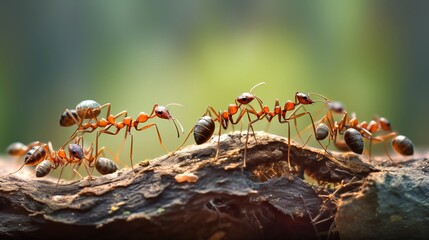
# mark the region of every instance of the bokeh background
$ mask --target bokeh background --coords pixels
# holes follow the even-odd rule
[[[344,103],[349,112],[356,112],[360,119],[370,120],[375,114],[389,119],[396,130],[412,139],[417,148],[427,148],[428,123],[429,53],[428,2],[420,1],[186,1],[3,1],[0,11],[0,147],[5,150],[10,142],[52,141],[55,148],[61,146],[73,132],[73,128],[61,128],[58,123],[59,117],[65,108],[74,108],[80,100],[89,99],[112,104],[112,114],[125,110],[134,118],[141,111],[150,113],[154,104],[180,103],[185,107],[169,106],[172,115],[181,121],[187,133],[209,105],[224,110],[240,93],[249,91],[251,87],[260,82],[267,82],[252,91],[268,105],[273,106],[276,98],[282,103],[293,98],[296,91],[315,92]],[[134,162],[166,154],[158,142],[154,128],[135,134]],[[163,120],[154,120],[158,125],[165,144],[172,151],[183,141],[184,136],[177,138],[173,123]],[[121,132],[118,136],[102,136],[101,143],[115,152],[124,136]],[[267,131],[286,136],[285,126],[274,122]],[[126,141],[121,159],[125,165],[130,165],[127,156],[130,143]],[[268,124],[262,123],[255,126],[259,130],[265,130]],[[308,109],[317,114],[321,106]],[[309,123],[299,123],[303,127]]]

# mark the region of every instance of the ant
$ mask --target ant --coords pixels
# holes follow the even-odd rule
[[[6,152],[11,156],[23,156],[32,148],[36,146],[40,146],[42,144],[38,141],[35,141],[31,143],[27,145],[26,145],[20,142],[16,142],[12,143],[7,147]]]
[[[25,154],[24,161],[23,165],[16,171],[9,174],[9,176],[21,170],[25,165],[29,166],[33,166],[37,165],[36,170],[36,177],[43,177],[50,173],[51,170],[56,169],[61,166],[62,166],[61,172],[57,184],[58,185],[63,170],[66,165],[76,163],[81,164],[85,156],[83,148],[78,144],[81,138],[76,138],[76,143],[69,144],[68,149],[68,157],[65,150],[61,147],[58,151],[54,151],[51,142],[46,143],[36,142],[30,144],[26,146],[22,144],[21,147],[29,149]],[[24,152],[20,150],[18,155],[16,151],[14,156],[23,156]],[[91,179],[91,175],[87,167],[86,170]],[[20,144],[14,143],[17,148]],[[85,168],[87,166],[84,164]],[[82,144],[83,146],[83,139]]]
[[[177,136],[180,137],[180,133],[177,124],[179,125],[182,133],[183,133],[183,128],[179,121],[176,118],[172,117],[167,107],[169,105],[182,105],[176,104],[169,104],[165,106],[160,106],[157,104],[155,104],[150,114],[147,114],[141,111],[133,122],[132,118],[127,116],[127,112],[123,111],[115,116],[109,115],[107,119],[108,124],[104,126],[104,129],[98,130],[96,137],[96,152],[98,152],[98,144],[99,138],[101,134],[117,135],[121,129],[126,128],[123,144],[128,134],[131,136],[130,157],[130,162],[133,171],[134,169],[132,158],[133,154],[133,134],[131,134],[131,130],[134,126],[135,131],[142,131],[155,126],[159,142],[166,152],[169,153],[169,152],[163,143],[157,124],[153,123],[140,127],[139,126],[140,123],[144,123],[153,118],[157,117],[163,119],[172,120],[177,132]],[[121,121],[117,121],[117,118],[122,115],[125,117]],[[113,127],[117,128],[113,132],[109,129]],[[104,122],[106,120],[101,118],[100,122]],[[91,132],[95,130],[92,126]]]
[[[297,128],[297,124],[296,120],[301,117],[308,115],[311,121],[314,133],[316,133],[316,129],[311,113],[305,110],[304,105],[310,105],[320,101],[323,102],[330,102],[327,98],[319,94],[315,93],[308,93],[296,92],[294,101],[287,100],[282,110],[278,99],[276,99],[274,108],[273,112],[268,110],[268,106],[264,106],[262,110],[256,114],[258,118],[249,124],[252,124],[257,121],[261,120],[265,117],[269,123],[277,116],[279,123],[288,125],[288,154],[287,152],[288,159],[288,163],[289,169],[291,169],[290,160],[290,143],[291,139],[290,134],[290,121],[294,119],[294,124],[300,138],[302,139]],[[314,95],[321,97],[324,100],[314,100],[309,96]],[[304,112],[298,114],[298,110],[302,107],[304,110]],[[318,141],[321,146],[323,148],[322,144]],[[287,115],[288,111],[291,114]]]
[[[61,165],[62,166],[57,183],[57,186],[61,176],[64,168],[68,165],[78,164],[78,168],[82,164],[84,165],[87,172],[90,180],[92,179],[92,175],[88,169],[95,167],[100,174],[104,175],[112,173],[118,170],[118,166],[111,160],[105,157],[101,157],[96,159],[96,156],[102,154],[105,149],[103,146],[97,154],[93,154],[94,149],[92,143],[90,148],[86,149],[82,147],[83,145],[83,138],[82,140],[82,146],[77,144],[79,141],[77,139],[75,144],[69,144],[68,148],[69,152],[69,157],[62,157],[60,163],[57,158],[57,160],[50,158],[44,160],[36,166],[36,177],[43,177],[50,173],[50,171],[57,168]],[[72,170],[80,176],[80,175],[74,167]]]
[[[217,148],[215,158],[216,160],[218,158],[220,146],[221,129],[227,130],[230,122],[233,126],[241,121],[245,114],[247,114],[249,121],[248,129],[247,130],[243,167],[247,166],[245,160],[249,129],[251,129],[254,136],[255,136],[252,124],[249,123],[254,121],[251,121],[250,114],[254,115],[258,117],[263,114],[263,110],[257,112],[250,104],[255,98],[262,110],[263,108],[261,99],[252,93],[253,89],[260,85],[265,84],[265,82],[261,82],[252,87],[249,92],[242,93],[235,99],[235,103],[228,106],[228,110],[220,111],[216,111],[210,104],[201,118],[196,123],[193,128],[192,128],[183,142],[177,150],[181,149],[193,131],[194,135],[194,141],[199,145],[208,141],[212,136],[215,130],[215,122],[219,122],[218,135]],[[238,114],[238,116],[234,121],[234,116]]]
[[[97,102],[93,100],[84,100],[76,105],[75,109],[70,109],[72,110],[67,109],[62,113],[59,120],[60,126],[67,127],[75,125],[83,125],[84,119],[96,119],[99,114],[100,114],[102,109],[107,107],[106,118],[110,115],[111,104],[107,103],[103,105],[101,105]],[[89,121],[85,124],[91,124]],[[71,137],[72,139],[75,137]]]
[[[88,149],[83,148],[78,149],[77,147],[74,151],[70,149],[70,146],[76,147],[71,144],[70,143],[69,148],[71,155],[75,156],[82,161],[73,162],[73,161],[66,163],[69,164],[77,163],[79,167],[83,163],[86,169],[95,167],[100,174],[104,175],[112,173],[118,170],[116,163],[109,159],[104,157],[104,150],[109,150],[103,146],[101,149],[94,154],[94,148],[92,142],[91,145]],[[102,153],[103,157],[97,158]],[[90,179],[93,177],[89,174]],[[83,138],[82,140],[82,147],[83,145]],[[73,170],[78,173],[74,168]],[[83,152],[79,150],[82,149]],[[87,170],[88,174],[90,172]],[[86,160],[87,166],[85,163]]]
[[[12,143],[8,148],[8,153],[13,156],[24,156],[25,154],[24,160],[24,164],[16,171],[9,174],[9,176],[21,170],[25,165],[29,166],[33,166],[37,165],[49,157],[48,154],[54,152],[51,142],[46,143],[42,143],[37,141],[26,145],[18,142],[16,143]],[[64,150],[58,150],[58,156],[65,156]],[[55,161],[56,165],[60,163],[59,161]],[[53,159],[57,159],[54,156]]]
[[[365,121],[359,123],[359,122],[354,112],[349,120],[347,112],[338,103],[336,104],[328,105],[329,109],[328,113],[318,122],[320,122],[316,130],[316,139],[322,140],[329,136],[330,136],[329,141],[333,140],[335,146],[341,150],[350,150],[358,154],[362,154],[364,147],[364,138],[369,140],[369,159],[371,162],[371,147],[373,142],[378,143],[383,141],[386,154],[393,164],[397,165],[392,159],[387,150],[386,142],[390,139],[392,139],[392,146],[395,151],[400,154],[406,156],[412,155],[414,151],[413,143],[410,139],[393,131],[390,123],[385,117],[377,117],[368,123]],[[342,119],[338,122],[334,120],[332,112],[338,113],[343,115]],[[388,132],[385,134],[376,136],[375,134],[381,131]],[[338,141],[337,136],[343,134],[343,141]],[[327,126],[324,122],[328,122]]]
[[[110,103],[108,103],[101,105],[92,100],[84,100],[76,106],[76,110],[70,110],[66,109],[60,117],[60,125],[65,126],[71,126],[75,124],[79,126],[78,127],[65,145],[73,139],[80,132],[84,133],[91,132],[99,128],[104,128],[98,130],[96,140],[96,152],[98,152],[98,140],[101,134],[103,133],[111,135],[117,135],[121,129],[126,128],[123,144],[128,134],[131,135],[130,160],[132,169],[134,170],[132,158],[133,146],[133,136],[131,133],[131,128],[134,127],[136,131],[142,131],[154,126],[156,129],[159,141],[161,145],[168,154],[169,152],[163,143],[158,127],[155,123],[149,124],[139,128],[139,124],[147,122],[149,119],[157,117],[163,119],[172,120],[176,129],[178,137],[180,137],[179,130],[177,126],[178,123],[183,133],[183,127],[177,119],[172,117],[167,108],[170,105],[182,105],[173,103],[165,106],[154,105],[150,114],[140,112],[135,120],[128,116],[128,112],[124,110],[115,115],[110,115]],[[101,109],[107,107],[106,118],[99,119],[96,117],[100,114]],[[112,127],[116,127],[116,131],[108,131]],[[84,124],[84,119],[92,119],[89,121]],[[124,118],[120,121],[116,120],[122,116]]]
[[[368,138],[370,139],[369,146],[369,158],[371,161],[371,151],[372,143],[374,142],[376,143],[383,142],[386,154],[393,163],[393,161],[387,150],[386,143],[389,139],[393,139],[391,143],[394,150],[398,153],[404,156],[408,156],[413,155],[414,151],[414,145],[410,139],[402,135],[398,135],[398,133],[392,129],[391,124],[389,120],[383,117],[375,117],[373,121],[372,119],[366,126],[366,122],[363,122],[357,125],[359,128],[368,130],[372,134]],[[374,136],[374,134],[381,131],[387,132],[383,135]],[[356,119],[355,115],[353,118]]]

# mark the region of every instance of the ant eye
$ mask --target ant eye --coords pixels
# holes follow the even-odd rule
[[[306,100],[307,100],[307,96],[303,96],[303,99]]]
[[[162,111],[157,111],[157,114],[161,115],[162,113]]]
[[[242,97],[241,99],[242,101],[246,101],[248,99],[246,97]]]

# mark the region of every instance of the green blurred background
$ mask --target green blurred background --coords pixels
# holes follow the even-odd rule
[[[71,136],[73,128],[61,128],[58,123],[59,117],[65,108],[73,108],[83,99],[93,99],[101,104],[111,102],[113,114],[125,110],[135,118],[140,111],[150,113],[154,104],[181,103],[184,107],[170,106],[170,113],[180,120],[187,133],[209,105],[224,110],[240,93],[249,91],[252,86],[264,80],[267,84],[254,89],[254,93],[272,108],[276,97],[283,103],[293,98],[296,91],[321,93],[331,99],[343,101],[349,112],[356,112],[360,119],[370,120],[374,115],[388,117],[395,129],[412,139],[417,147],[427,147],[428,101],[426,95],[429,89],[428,44],[429,2],[405,1],[226,1],[4,1],[0,10],[0,134],[0,145],[4,150],[10,142],[52,141],[56,149]],[[135,134],[134,162],[166,154],[157,141],[155,128]],[[184,137],[177,138],[173,124],[163,120],[156,120],[166,147],[172,150],[182,142]],[[117,136],[102,136],[102,143],[115,152],[123,137],[122,133]],[[269,128],[270,132],[286,136],[285,127],[275,122]],[[125,144],[121,160],[128,166],[129,140]],[[257,130],[265,130],[266,123],[256,125]],[[322,108],[316,106],[308,110],[316,112]]]

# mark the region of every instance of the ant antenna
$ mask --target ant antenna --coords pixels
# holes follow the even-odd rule
[[[249,93],[252,93],[253,89],[263,84],[267,84],[265,82],[261,82],[257,84],[250,89]],[[259,97],[255,96],[255,97],[261,106],[263,105],[263,103],[261,99]]]
[[[170,118],[172,119],[176,129],[178,136],[179,138],[180,136],[180,134],[178,128],[176,124],[176,120],[177,122],[180,127],[182,134],[184,131],[183,126],[181,124],[178,119],[174,118]]]
[[[25,165],[25,162],[19,169],[13,172],[8,174],[8,176],[12,175],[16,173],[22,169]]]
[[[308,93],[308,95],[315,95],[324,99],[326,103],[327,102],[330,102],[330,100],[324,96],[320,94],[316,93]],[[317,102],[324,102],[320,100],[318,101],[314,101]]]
[[[267,84],[265,82],[261,82],[257,84],[250,89],[249,93],[252,93],[252,90],[258,86],[263,84]]]
[[[178,136],[179,138],[180,136],[180,135],[176,122],[177,120],[177,122],[180,127],[182,134],[184,131],[183,126],[181,124],[178,119],[171,117],[171,116],[170,114],[170,119],[174,121],[173,122],[175,126]],[[166,108],[171,105],[176,106],[185,107],[181,104],[177,103],[170,103],[165,106]]]
[[[166,108],[171,105],[176,106],[185,107],[181,104],[177,103],[170,103],[165,106]]]

